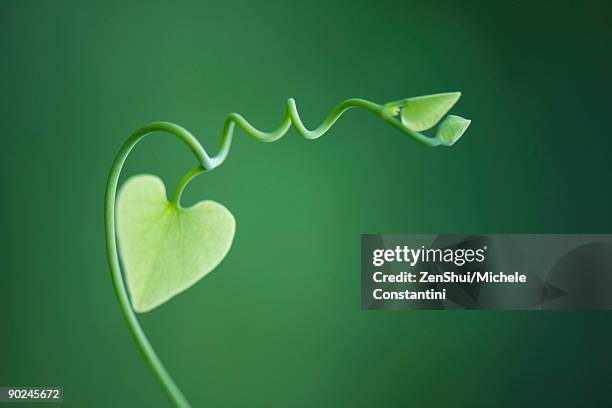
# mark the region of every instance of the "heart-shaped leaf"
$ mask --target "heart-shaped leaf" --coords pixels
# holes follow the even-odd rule
[[[457,116],[453,115],[449,115],[441,124],[438,128],[436,133],[436,137],[441,141],[443,145],[451,146],[463,135],[466,129],[467,129],[471,122],[470,120]]]
[[[138,175],[125,182],[118,196],[117,213],[117,222],[119,245],[133,307],[138,312],[146,312],[162,304],[174,296],[193,285],[217,266],[229,251],[235,233],[235,221],[231,213],[222,205],[213,201],[203,201],[189,208],[183,209],[167,200],[165,187],[162,180],[153,175]]]
[[[401,120],[403,125],[414,131],[423,131],[431,128],[436,125],[458,100],[461,96],[461,92],[451,92],[422,96],[406,99],[401,112]]]

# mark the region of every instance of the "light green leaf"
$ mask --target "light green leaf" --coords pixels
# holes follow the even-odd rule
[[[191,207],[184,209],[168,202],[163,181],[156,176],[148,175],[139,175],[129,179],[123,186],[118,196],[117,222],[119,245],[133,307],[138,312],[146,312],[162,304],[174,296],[190,287],[216,267],[230,250],[235,230],[235,221],[231,213],[222,205],[213,201],[202,201]]]
[[[443,145],[451,146],[461,137],[472,121],[458,116],[453,115],[449,115],[441,124],[438,128],[436,133],[436,137],[441,141]]]
[[[401,112],[401,120],[403,125],[414,131],[423,131],[431,128],[436,125],[458,100],[461,96],[461,92],[451,92],[422,96],[406,99]]]

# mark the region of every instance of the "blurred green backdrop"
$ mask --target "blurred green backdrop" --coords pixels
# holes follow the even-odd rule
[[[186,204],[208,197],[227,205],[238,221],[234,248],[218,269],[194,287],[141,320],[165,364],[195,406],[387,407],[410,406],[611,406],[612,314],[605,312],[366,312],[359,309],[359,238],[364,232],[610,233],[612,228],[609,185],[612,142],[609,127],[612,57],[611,8],[608,2],[353,1],[235,2],[102,2],[87,5],[76,2],[3,1],[0,5],[0,112],[3,120],[1,158],[2,165],[0,311],[0,385],[63,385],[66,406],[167,406],[167,401],[132,341],[112,291],[105,255],[102,194],[114,153],[133,130],[152,120],[171,120],[191,130],[214,153],[225,116],[235,110],[263,129],[276,127],[288,97],[295,97],[304,123],[314,127],[338,101],[352,96],[380,102],[441,91],[462,90],[463,98],[452,112],[473,119],[470,129],[456,147],[431,149],[417,144],[360,110],[348,113],[327,136],[311,143],[291,135],[274,144],[259,144],[238,133],[229,160],[218,169],[193,181],[186,193]],[[125,175],[147,171],[162,176],[170,189],[195,162],[185,146],[168,136],[147,138],[132,154]]]

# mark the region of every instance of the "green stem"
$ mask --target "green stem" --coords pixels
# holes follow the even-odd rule
[[[198,165],[187,173],[179,182],[171,203],[179,206],[182,193],[186,185],[195,177],[203,172],[212,170],[222,164],[226,159],[230,149],[235,126],[239,127],[248,135],[262,142],[272,142],[281,138],[293,125],[299,135],[307,139],[316,139],[324,134],[346,110],[357,107],[378,115],[404,133],[424,144],[432,146],[437,144],[435,139],[429,138],[403,127],[398,121],[384,113],[382,106],[362,99],[350,99],[342,102],[329,114],[317,128],[309,131],[301,122],[294,100],[289,98],[285,114],[278,128],[271,132],[262,132],[251,125],[240,115],[236,113],[230,114],[225,122],[222,134],[219,153],[211,158],[195,137],[182,127],[168,122],[153,122],[139,129],[128,138],[115,157],[107,182],[105,200],[105,220],[107,253],[113,285],[121,309],[133,337],[149,365],[170,399],[178,407],[190,407],[189,403],[162,364],[141,327],[132,307],[121,270],[116,240],[115,209],[117,188],[122,168],[130,152],[141,139],[156,131],[164,132],[175,136],[185,143],[197,159]]]
[[[188,183],[198,175],[206,171],[201,164],[192,169],[187,173],[182,178],[177,185],[172,201],[172,205],[180,208],[180,200],[182,196],[184,189]]]
[[[145,136],[155,131],[167,132],[181,139],[193,152],[197,158],[202,159],[205,153],[197,140],[186,130],[178,126],[168,123],[152,123],[136,131],[124,144],[118,153],[113,163],[107,183],[105,202],[105,220],[107,253],[114,289],[122,312],[127,322],[131,333],[147,362],[162,385],[168,396],[177,407],[190,407],[188,402],[163,366],[143,331],[131,305],[121,271],[116,242],[115,221],[115,206],[117,186],[122,168],[132,148]]]

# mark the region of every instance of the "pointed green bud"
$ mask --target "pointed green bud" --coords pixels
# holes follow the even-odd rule
[[[437,130],[436,134],[436,138],[444,145],[450,146],[454,144],[463,134],[472,121],[458,116],[453,115],[449,115],[440,125]]]

